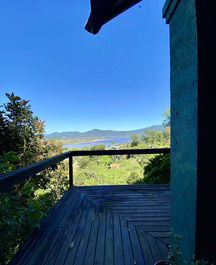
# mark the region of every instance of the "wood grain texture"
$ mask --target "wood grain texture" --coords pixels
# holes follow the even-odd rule
[[[168,250],[170,226],[170,193],[168,185],[127,185],[122,186],[108,186],[74,187],[68,191],[43,221],[39,229],[37,229],[19,252],[15,256],[10,263],[10,265],[79,265],[152,265],[157,261],[161,259],[166,259]]]

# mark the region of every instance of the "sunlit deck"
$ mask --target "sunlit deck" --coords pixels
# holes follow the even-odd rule
[[[156,261],[167,258],[169,240],[170,222],[170,193],[168,185],[132,185],[128,186],[104,186],[76,187],[69,189],[44,220],[40,226],[13,259],[10,264],[29,265],[73,265],[135,265],[153,265]]]

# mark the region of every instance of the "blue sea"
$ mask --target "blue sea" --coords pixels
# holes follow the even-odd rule
[[[114,146],[118,144],[123,144],[127,142],[130,142],[130,138],[112,138],[112,139],[96,140],[98,141],[90,142],[85,142],[77,144],[63,144],[62,146],[65,148],[79,148],[81,149],[85,147],[92,147],[97,145],[102,144],[106,146]]]

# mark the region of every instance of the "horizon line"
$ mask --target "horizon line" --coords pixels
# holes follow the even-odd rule
[[[154,125],[150,125],[142,128],[133,129],[123,130],[107,129],[100,129],[96,128],[88,130],[83,131],[75,130],[67,130],[63,131],[45,132],[44,134],[62,133],[74,132],[83,133],[84,133],[96,130],[105,131],[110,131],[123,132],[140,130],[148,128],[154,126],[163,126],[163,124],[152,124]]]

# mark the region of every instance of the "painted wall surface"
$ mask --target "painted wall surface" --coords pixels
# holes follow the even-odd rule
[[[173,232],[182,236],[182,249],[185,260],[189,260],[194,253],[195,239],[196,205],[197,166],[197,126],[198,119],[197,114],[198,98],[198,71],[197,66],[198,62],[197,49],[197,33],[195,7],[195,0],[182,0],[180,1],[167,1],[165,6],[167,12],[164,16],[169,20],[170,28],[170,44],[171,66],[171,135],[172,139],[171,148],[171,185],[172,207],[172,220]]]

